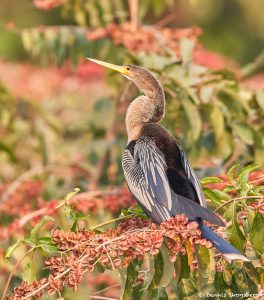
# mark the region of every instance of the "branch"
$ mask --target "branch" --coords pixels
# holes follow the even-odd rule
[[[22,183],[34,176],[44,174],[42,173],[49,172],[55,172],[59,170],[70,169],[74,169],[71,167],[65,166],[51,165],[48,165],[44,166],[39,166],[31,169],[27,171],[20,176],[14,181],[12,183],[6,190],[3,194],[0,200],[0,207],[4,204],[15,191],[19,188]]]
[[[95,299],[110,300],[117,300],[119,299],[106,297],[100,296],[90,296],[91,299]]]
[[[118,194],[122,188],[116,188],[112,189],[104,190],[99,190],[88,192],[81,193],[74,196],[70,201],[71,202],[82,200],[89,198],[102,197],[102,196]],[[22,217],[19,221],[19,226],[22,227],[28,222],[34,218],[45,214],[49,209],[49,207],[45,207],[38,210],[29,213]],[[64,200],[60,200],[57,202],[61,202],[54,208],[56,210],[65,205],[65,201]]]
[[[113,219],[110,220],[102,223],[90,228],[89,230],[94,230],[107,225],[120,221],[131,218],[131,217],[135,217],[135,215],[131,214],[132,215],[128,215],[120,217]]]
[[[138,25],[138,0],[129,0],[130,17],[130,28],[131,32],[133,32],[137,31]]]
[[[20,260],[18,260],[10,274],[6,283],[4,291],[1,299],[4,300],[6,296],[7,291],[11,280],[17,268],[24,259],[27,256],[37,248],[38,247],[34,247],[32,248],[28,251],[25,254]]]
[[[237,201],[245,199],[261,199],[264,197],[262,196],[247,196],[243,197],[240,197],[232,199],[224,203],[214,210],[214,214],[216,212],[225,206],[235,201]]]
[[[113,288],[118,287],[122,284],[119,283],[117,284],[112,285],[100,290],[93,293],[93,295],[95,295],[106,291]]]
[[[123,239],[125,235],[129,234],[134,231],[132,230],[133,231],[128,231],[122,235],[119,236],[106,241],[96,247],[95,249],[97,252],[100,248],[104,248],[107,245],[113,242]],[[50,285],[50,284],[51,283],[47,282],[41,286],[24,297],[22,299],[24,300],[32,298],[35,295]],[[72,268],[70,267],[61,273],[56,276],[55,276],[54,280],[57,280],[61,278],[70,272]],[[75,261],[76,263],[80,263],[81,262],[90,256],[90,254],[85,254]],[[147,232],[150,232],[154,230],[147,230],[143,228],[144,229],[137,230],[133,230],[135,231],[142,232],[143,230]],[[95,265],[98,261],[97,259],[94,264]]]

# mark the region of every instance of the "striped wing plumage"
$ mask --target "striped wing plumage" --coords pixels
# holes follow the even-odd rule
[[[134,146],[133,156],[128,148],[123,153],[122,163],[126,180],[129,188],[131,192],[135,197],[146,213],[155,223],[160,223],[178,214],[184,214],[190,219],[202,218],[212,223],[222,226],[225,224],[216,216],[205,208],[193,201],[175,193],[170,187],[166,171],[167,171],[167,165],[163,154],[156,145],[154,140],[149,138],[144,137],[137,140]],[[195,175],[192,169],[187,169],[191,171]],[[191,172],[189,177],[193,176]],[[196,177],[192,177],[192,178],[197,179]]]
[[[128,149],[125,150],[123,156],[122,163],[126,180],[130,190],[142,206],[147,209],[146,213],[151,217],[159,220],[158,223],[173,216],[170,213],[172,206],[172,200],[170,186],[166,174],[166,163],[162,153],[160,151],[156,146],[153,140],[149,139],[139,139],[134,148],[134,158]]]
[[[201,206],[206,208],[207,206],[203,191],[200,183],[193,169],[189,163],[189,162],[185,153],[182,149],[180,145],[177,142],[178,147],[179,147],[182,164],[184,169],[186,173],[188,178],[192,184],[195,190]]]

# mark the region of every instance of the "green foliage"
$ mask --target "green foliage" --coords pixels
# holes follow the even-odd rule
[[[252,183],[248,177],[264,163],[263,91],[252,92],[246,89],[237,78],[236,74],[228,70],[214,71],[193,63],[193,52],[196,46],[192,40],[183,37],[179,42],[179,57],[166,45],[161,53],[146,53],[136,54],[122,46],[118,46],[109,38],[93,41],[86,37],[91,27],[101,27],[117,19],[121,24],[129,19],[128,3],[121,1],[71,0],[62,6],[62,13],[82,26],[57,26],[23,29],[21,35],[24,46],[33,59],[43,64],[52,63],[62,66],[68,59],[75,67],[87,56],[119,64],[134,63],[148,68],[161,80],[167,98],[166,117],[163,123],[181,142],[188,153],[196,168],[201,168],[229,166],[235,159],[243,165],[254,162],[258,163],[239,168],[238,164],[231,167],[227,173],[228,183],[217,177],[206,177],[201,182],[210,207],[223,215],[228,222],[226,231],[230,242],[250,258],[251,262],[227,262],[214,256],[215,250],[197,244],[193,250],[188,242],[184,245],[186,253],[180,253],[172,263],[165,240],[157,255],[149,255],[140,260],[134,259],[127,268],[118,267],[121,285],[121,299],[188,299],[206,299],[206,293],[242,293],[248,291],[256,294],[259,285],[264,289],[263,244],[264,219],[262,213],[252,206],[263,198],[263,187]],[[120,184],[123,180],[120,163],[122,150],[126,142],[124,131],[118,122],[124,120],[123,112],[128,101],[122,104],[120,90],[128,87],[118,74],[110,72],[107,77],[107,83],[113,90],[114,95],[92,100],[88,106],[87,99],[79,102],[70,97],[61,101],[46,101],[40,104],[31,99],[16,99],[1,83],[0,88],[0,113],[1,139],[0,144],[1,168],[11,170],[8,176],[1,172],[1,180],[6,181],[38,165],[43,166],[42,173],[48,164],[73,165],[85,171],[85,175],[60,178],[52,171],[52,175],[44,176],[46,199],[62,196],[64,192],[76,185],[86,189],[94,177],[99,177],[97,185]],[[30,230],[30,225],[25,228],[26,236],[8,248],[9,243],[17,239],[15,234],[6,244],[6,258],[11,264],[14,258],[26,256],[22,266],[24,273],[20,277],[30,282],[46,274],[35,258],[52,255],[58,256],[63,255],[52,242],[49,230],[45,230],[45,225],[55,220],[46,216]],[[83,228],[91,228],[90,223],[101,221],[112,214],[101,209],[96,216],[86,216],[71,205],[70,200],[79,190],[75,190],[64,198],[64,213],[56,215],[56,225],[77,234]],[[139,15],[140,21],[149,14],[160,15],[173,1],[149,1],[140,2]],[[146,219],[146,215],[139,206],[120,211],[122,216],[114,221],[135,216]],[[97,261],[94,272],[104,273],[112,270]],[[137,93],[129,87],[129,99]],[[97,166],[101,164],[104,170],[100,173]],[[217,267],[223,268],[221,272],[217,272]],[[79,165],[79,157],[84,157]],[[32,172],[33,176],[40,174]]]
[[[129,1],[118,0],[112,1],[84,0],[73,0],[69,1],[63,6],[62,11],[63,16],[72,19],[80,25],[83,26],[96,27],[103,26],[109,23],[116,21],[120,23],[125,23],[128,19],[130,14],[129,9]],[[166,0],[162,1],[156,0],[146,0],[139,3],[139,7],[138,16],[140,20],[144,19],[148,13],[152,13],[156,16],[160,16],[167,8],[173,6],[173,0]]]
[[[25,48],[30,54],[33,57],[31,58],[40,59],[42,64],[46,64],[52,61],[56,63],[56,64],[61,67],[66,58],[70,58],[73,65],[77,65],[85,52],[88,46],[88,42],[85,37],[86,29],[78,27],[70,26],[62,26],[57,28],[51,27],[52,28],[47,28],[43,31],[41,31],[37,28],[28,29],[24,29],[21,34],[23,43]]]
[[[54,222],[55,220],[49,216],[44,216],[42,220],[38,223],[36,225],[31,231],[30,236],[24,238],[18,241],[7,249],[5,256],[6,259],[9,259],[18,246],[25,244],[29,246],[34,250],[35,249],[40,248],[46,252],[48,253],[52,253],[57,252],[57,248],[53,243],[52,245],[51,238],[49,237],[41,237],[39,236],[39,232],[42,228],[44,226],[48,223],[50,222]]]
[[[83,57],[90,56],[120,64],[126,62],[130,62],[144,66],[153,71],[162,82],[165,90],[167,100],[166,117],[163,124],[175,134],[189,153],[191,160],[195,160],[195,167],[201,167],[206,157],[217,158],[222,164],[230,159],[240,159],[246,163],[253,160],[263,165],[264,147],[263,134],[263,110],[258,102],[259,96],[241,86],[232,72],[227,70],[213,71],[192,62],[192,53],[195,43],[185,38],[180,41],[181,51],[180,61],[168,47],[168,54],[146,54],[136,55],[123,47],[114,45],[113,41],[107,38],[95,41],[87,41],[84,29],[81,35],[78,27],[63,28],[59,29],[65,33],[65,43],[59,43],[60,51],[56,50],[55,43],[51,43],[49,49],[44,48],[48,45],[46,40],[28,43],[24,46],[35,56],[45,61],[45,55],[52,56],[54,61],[60,64],[68,57],[75,65],[78,60],[71,59],[70,50],[78,49],[74,56]],[[45,37],[45,32],[50,32],[54,40],[60,39],[60,31],[49,28],[38,34]],[[33,32],[39,29],[24,32],[29,40],[36,36]],[[119,76],[111,77],[111,83],[118,88]],[[76,39],[70,36],[80,35],[78,41],[82,41],[84,48],[78,47]],[[241,147],[235,147],[238,142]],[[59,53],[66,53],[63,57]],[[35,47],[45,47],[40,49]]]
[[[250,233],[250,240],[252,244],[255,248],[260,254],[263,253],[264,247],[263,233],[264,231],[264,218],[262,214],[258,213],[259,214],[256,214],[253,220],[252,229]]]
[[[257,293],[259,283],[263,284],[262,280],[264,269],[261,262],[264,249],[262,234],[264,229],[264,221],[263,214],[255,210],[251,204],[260,201],[261,196],[254,194],[253,183],[249,181],[249,175],[258,168],[257,164],[252,164],[238,170],[239,165],[234,165],[227,173],[230,181],[227,182],[217,177],[206,177],[201,182],[205,191],[205,195],[211,199],[213,207],[220,209],[228,221],[227,231],[230,243],[248,256],[250,262],[234,261],[230,264],[222,258],[217,258],[215,248],[209,249],[201,245],[196,245],[192,250],[188,241],[184,245],[186,254],[177,254],[176,260],[171,261],[172,254],[166,244],[168,240],[164,239],[163,244],[157,254],[145,256],[142,260],[136,258],[125,268],[121,266],[118,268],[121,282],[121,299],[162,299],[167,299],[176,293],[178,299],[198,299],[197,294],[203,299],[210,299],[210,294],[223,293]],[[6,258],[10,258],[18,245],[25,244],[32,250],[40,249],[47,254],[55,254],[59,252],[47,235],[41,236],[40,232],[44,225],[53,220],[49,217],[44,217],[31,231],[30,236],[23,239],[10,247],[6,253]],[[84,216],[75,211],[70,204],[70,200],[79,191],[77,189],[65,196],[64,205],[64,210],[72,225],[79,220],[87,220]],[[24,278],[30,281],[34,280],[39,272],[31,253],[24,262]],[[146,217],[139,206],[122,211],[121,217],[131,216]],[[95,269],[100,272],[105,272],[107,268],[97,261]],[[78,232],[80,227],[71,225],[71,230]],[[237,217],[242,213],[248,216],[244,220]],[[245,186],[251,187],[245,192]],[[138,278],[144,279],[138,283]],[[233,188],[226,189],[226,185]],[[192,266],[197,263],[197,268]],[[226,297],[231,300],[231,295]],[[119,218],[112,221],[122,220]],[[221,188],[216,187],[220,184]]]

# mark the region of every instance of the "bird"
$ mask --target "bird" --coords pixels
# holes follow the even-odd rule
[[[139,205],[150,219],[155,223],[159,224],[179,214],[185,214],[189,220],[197,222],[203,237],[211,241],[215,247],[223,256],[228,261],[239,259],[245,261],[249,259],[237,249],[224,239],[219,236],[209,227],[204,224],[204,220],[219,226],[225,226],[225,223],[216,215],[208,209],[203,191],[197,176],[192,168],[182,147],[178,141],[160,123],[163,119],[165,115],[165,96],[163,88],[157,78],[147,69],[138,65],[126,64],[121,66],[98,60],[91,58],[86,59],[120,73],[135,84],[144,93],[131,101],[126,113],[125,122],[128,139],[127,145],[123,153],[122,160],[122,165],[125,177],[129,190],[135,198]]]

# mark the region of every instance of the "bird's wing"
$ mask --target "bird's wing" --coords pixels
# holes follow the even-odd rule
[[[182,164],[188,178],[192,184],[195,190],[201,206],[206,208],[207,206],[203,191],[200,183],[194,171],[189,162],[185,153],[179,144],[177,142],[178,148],[179,146],[181,160]]]
[[[166,173],[167,166],[163,155],[159,149],[156,146],[153,140],[145,138],[140,138],[136,143],[134,147],[134,158],[128,149],[125,150],[123,156],[122,163],[126,180],[132,193],[141,204],[148,210],[147,214],[153,218],[154,214],[156,220],[163,221],[171,217],[172,203],[171,191]]]
[[[166,172],[167,170],[167,165],[163,153],[158,148],[153,140],[148,138],[141,138],[135,142],[133,157],[130,150],[126,149],[123,154],[122,163],[126,180],[130,190],[137,200],[143,207],[145,211],[154,222],[160,223],[178,214],[185,214],[190,219],[202,218],[212,223],[223,226],[223,222],[214,214],[193,201],[175,193],[170,187]]]

